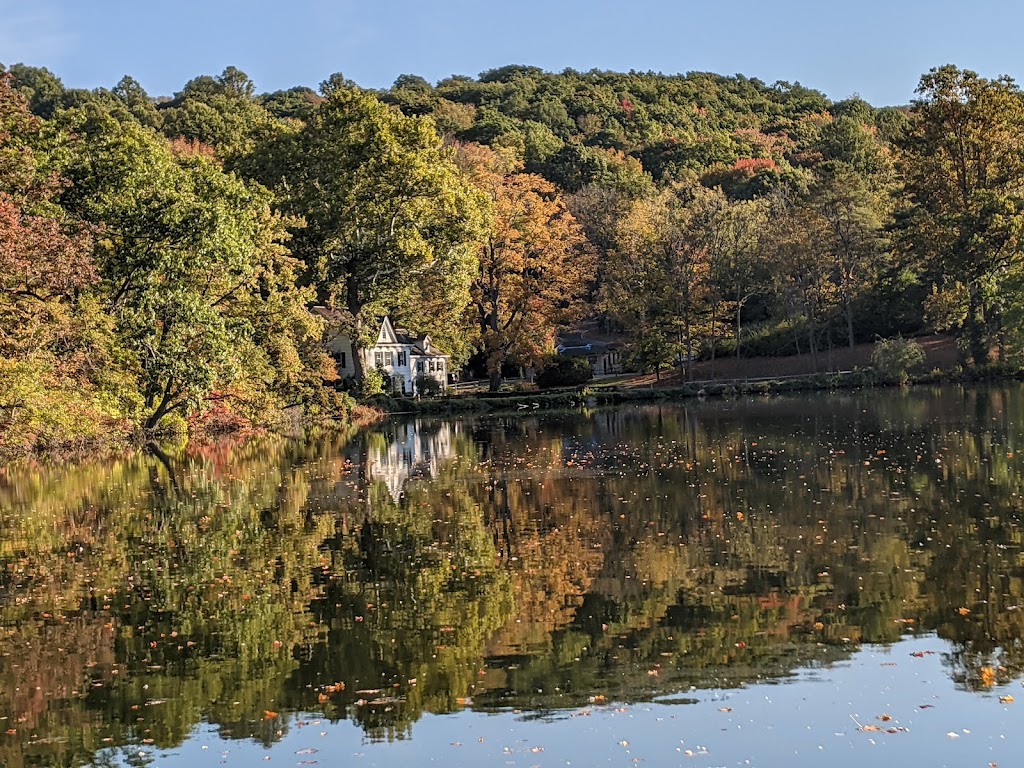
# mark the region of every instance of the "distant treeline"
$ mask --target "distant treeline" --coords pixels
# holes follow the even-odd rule
[[[69,90],[48,70],[16,64],[0,80],[0,450],[20,451],[203,420],[222,429],[301,416],[344,418],[353,400],[342,391],[371,395],[381,380],[358,367],[357,381],[342,383],[323,348],[324,322],[308,308],[318,302],[337,308],[357,346],[371,344],[372,319],[386,313],[413,332],[429,332],[437,344],[497,387],[509,366],[542,365],[557,331],[587,317],[626,340],[626,360],[637,370],[654,370],[708,356],[808,352],[931,328],[958,333],[966,363],[1018,356],[1024,292],[1021,234],[1024,217],[1024,103],[1015,83],[945,66],[926,73],[910,107],[877,109],[856,97],[836,102],[800,85],[701,73],[682,75],[566,71],[558,75],[521,65],[432,83],[404,74],[385,92],[366,91],[337,74],[320,85],[258,95],[250,78],[236,68],[194,78],[171,98],[154,98],[129,76],[110,89]]]

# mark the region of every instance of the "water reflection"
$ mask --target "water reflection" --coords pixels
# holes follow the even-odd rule
[[[894,392],[470,420],[395,422],[356,436],[250,442],[148,452],[101,464],[10,468],[0,473],[0,698],[0,765],[81,765],[113,758],[124,745],[176,746],[205,720],[224,736],[272,743],[286,735],[293,711],[355,721],[370,739],[406,739],[423,713],[514,708],[539,714],[600,700],[640,701],[688,690],[787,677],[796,669],[848,657],[862,642],[889,643],[910,632],[935,632],[952,643],[944,661],[951,680],[977,691],[1022,674],[1021,435],[1024,395],[1016,388]]]

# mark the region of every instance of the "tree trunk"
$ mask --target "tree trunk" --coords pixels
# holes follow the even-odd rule
[[[161,400],[156,409],[145,421],[144,426],[145,430],[151,430],[155,428],[170,409],[172,397],[171,393],[172,387],[172,382],[170,379],[165,386]]]
[[[855,349],[855,342],[853,324],[853,315],[852,302],[847,298],[845,305],[845,311],[847,324],[848,340],[850,350]]]
[[[741,356],[741,323],[742,303],[740,299],[740,291],[737,289],[736,298],[736,314],[735,321],[736,345],[735,356],[738,363]]]
[[[717,333],[717,315],[718,301],[712,302],[711,313],[711,353],[710,378],[714,381],[716,378],[716,355]]]
[[[968,346],[974,365],[978,367],[987,363],[989,351],[985,332],[984,311],[979,288],[976,282],[970,285],[970,304],[965,328],[968,340]]]
[[[692,335],[689,314],[687,313],[685,321],[685,341],[686,357],[685,361],[686,381],[693,381],[692,360]]]
[[[801,349],[799,341],[799,334],[797,328],[796,320],[787,308],[787,317],[791,325],[796,352],[796,356],[801,354]]]
[[[485,324],[486,332],[485,349],[487,353],[487,368],[489,380],[489,392],[498,392],[503,382],[502,368],[506,353],[502,346],[500,324],[496,306],[487,316]]]
[[[819,368],[817,356],[816,335],[816,326],[812,317],[808,316],[808,338],[813,371],[814,373],[818,373]]]
[[[362,356],[363,348],[362,342],[363,322],[361,311],[362,305],[359,299],[358,282],[350,275],[346,284],[346,308],[353,316],[353,325],[350,337],[351,343],[352,365],[356,382],[361,384],[365,377],[365,368]]]

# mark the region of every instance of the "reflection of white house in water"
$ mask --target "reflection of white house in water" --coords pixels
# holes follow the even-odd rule
[[[368,458],[369,480],[385,482],[392,499],[398,500],[409,482],[417,478],[436,476],[442,464],[451,459],[453,455],[454,430],[452,423],[430,423],[426,428],[421,420],[392,424],[387,444],[370,446]]]

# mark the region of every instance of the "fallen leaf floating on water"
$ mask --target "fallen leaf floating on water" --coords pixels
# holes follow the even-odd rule
[[[732,711],[732,707],[720,707],[718,711],[727,713]]]
[[[958,613],[962,616],[966,616],[970,614],[971,610],[965,607],[961,607],[958,609]]]
[[[264,720],[272,720],[278,718],[278,713],[274,711],[268,710],[264,710]]]
[[[999,702],[1005,704],[1009,703],[1013,703],[1016,699],[1011,695],[1005,695],[999,697]]]

